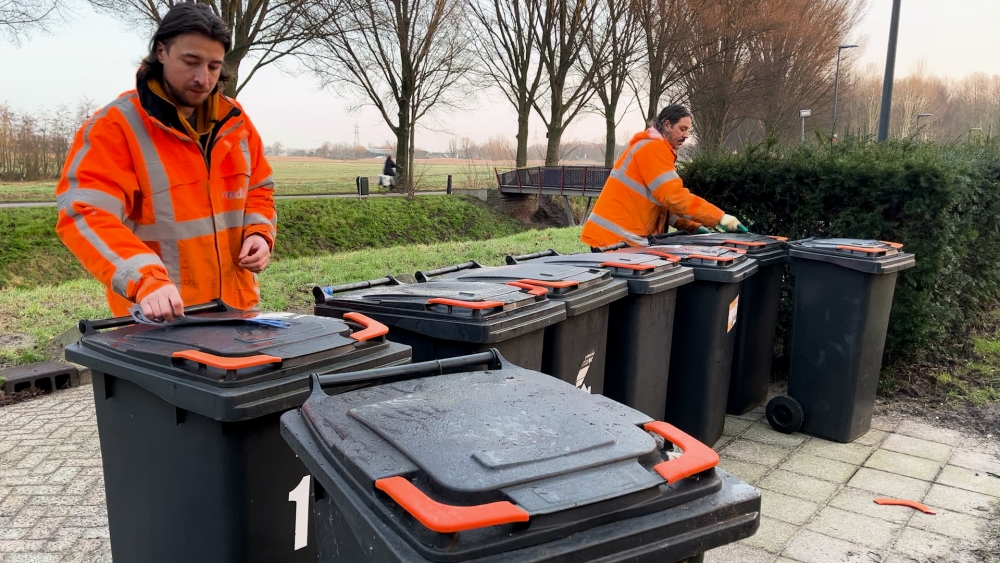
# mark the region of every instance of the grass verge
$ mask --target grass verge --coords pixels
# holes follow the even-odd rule
[[[389,274],[407,273],[475,259],[486,265],[501,265],[505,255],[529,252],[551,248],[564,252],[583,252],[588,249],[578,240],[580,229],[550,229],[529,232],[483,241],[452,242],[347,252],[277,261],[261,277],[263,310],[312,311],[312,287],[316,284],[329,285],[376,278]],[[109,315],[102,286],[92,279],[82,279],[51,286],[0,290],[0,367],[60,358],[61,353],[57,338],[82,318],[102,318]]]
[[[444,241],[477,240],[506,236],[525,231],[528,227],[481,204],[476,200],[460,196],[421,197],[408,202],[405,198],[281,200],[277,202],[279,218],[279,234],[275,255],[276,263],[289,258],[367,248],[382,248],[407,244],[428,244]],[[30,288],[90,277],[61,242],[54,231],[57,213],[54,208],[0,208],[0,288]]]

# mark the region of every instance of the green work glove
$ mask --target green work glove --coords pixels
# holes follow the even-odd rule
[[[722,232],[738,232],[745,233],[749,230],[744,226],[741,223],[737,218],[726,213],[719,222],[719,227],[725,231]]]
[[[706,227],[702,225],[703,226],[700,226],[696,229],[694,234],[710,234],[712,231]]]

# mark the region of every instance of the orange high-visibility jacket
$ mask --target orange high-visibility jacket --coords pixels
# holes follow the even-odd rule
[[[647,246],[647,235],[663,232],[666,224],[682,229],[694,229],[699,223],[711,227],[716,226],[724,215],[722,210],[687,190],[675,170],[676,152],[654,128],[635,134],[627,150],[618,159],[582,231],[581,240],[592,247],[609,246],[623,241],[632,246]]]
[[[236,101],[215,93],[216,122],[203,147],[181,128],[176,108],[141,83],[136,91],[127,92],[95,114],[78,130],[56,189],[58,211],[57,234],[87,270],[106,286],[108,301],[114,316],[127,315],[129,306],[168,283],[175,283],[186,306],[207,302],[217,297],[239,309],[254,309],[260,299],[257,275],[238,266],[242,243],[249,235],[261,235],[273,249],[277,222],[271,173],[257,132]]]

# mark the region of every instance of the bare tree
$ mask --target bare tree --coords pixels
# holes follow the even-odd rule
[[[593,78],[601,61],[594,62],[585,48],[587,34],[591,33],[598,9],[602,4],[597,0],[538,0],[542,7],[538,24],[539,29],[535,35],[538,52],[546,73],[548,98],[545,103],[533,102],[533,106],[545,125],[547,132],[547,144],[544,165],[551,166],[558,164],[561,139],[566,128],[589,103],[595,93]],[[594,51],[603,52],[605,46],[599,45]]]
[[[438,107],[450,105],[463,96],[462,80],[471,68],[471,54],[463,37],[453,32],[463,21],[464,0],[344,0],[335,9],[336,16],[330,20],[329,29],[310,51],[308,64],[328,86],[340,92],[350,88],[367,105],[375,107],[396,137],[396,161],[402,167],[400,186],[413,196],[413,158],[415,130],[419,120]]]
[[[612,167],[616,156],[618,113],[622,95],[640,57],[638,48],[640,39],[637,22],[640,11],[631,2],[618,0],[603,0],[606,5],[595,20],[594,32],[586,36],[585,43],[589,60],[600,62],[594,65],[593,81],[598,100],[597,109],[605,119],[606,137],[604,154],[606,167]]]
[[[15,44],[25,37],[31,32],[37,30],[45,30],[48,23],[57,15],[59,6],[58,0],[0,0],[0,38],[5,38]]]
[[[332,15],[332,5],[328,2],[312,0],[198,0],[208,5],[229,25],[233,35],[232,48],[225,58],[226,65],[233,77],[225,86],[225,95],[236,97],[258,70],[283,58],[302,54],[306,45],[323,33]],[[122,17],[146,32],[159,25],[168,9],[185,0],[87,0],[99,11]],[[254,63],[241,79],[241,63],[248,58]]]
[[[691,34],[695,26],[694,18],[700,9],[704,9],[705,0],[633,0],[633,8],[636,12],[636,24],[640,35],[639,47],[642,51],[641,62],[636,72],[629,73],[629,85],[647,122],[653,120],[659,112],[662,97],[677,86],[687,74],[693,71],[696,66],[704,62],[694,58],[693,50],[695,43],[707,39]]]
[[[752,40],[771,24],[765,16],[768,9],[766,0],[707,0],[699,8],[692,19],[694,36],[704,38],[693,46],[692,53],[695,65],[683,78],[694,116],[699,147],[711,149],[721,148],[747,115],[740,111],[753,105],[757,78],[753,73],[750,65]]]
[[[519,167],[527,166],[529,117],[540,88],[544,68],[539,59],[536,49],[541,4],[541,0],[469,0],[470,18],[473,24],[471,38],[480,63],[481,71],[505,97],[514,108],[517,115],[516,155],[515,164]]]
[[[756,107],[744,112],[758,119],[766,136],[784,142],[796,137],[799,126],[798,109],[811,108],[815,116],[829,107],[832,98],[836,56],[839,45],[843,44],[862,16],[864,5],[857,0],[772,0],[767,7],[765,29],[749,38],[750,74],[754,77],[756,92],[751,98]],[[842,66],[842,75],[851,61],[845,60]]]

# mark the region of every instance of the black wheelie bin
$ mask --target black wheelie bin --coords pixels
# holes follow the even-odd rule
[[[760,492],[715,467],[719,457],[711,449],[673,427],[602,396],[584,394],[562,380],[514,366],[493,351],[468,357],[314,379],[314,393],[301,409],[283,414],[281,434],[313,474],[320,563],[586,563],[701,561],[704,551],[753,535],[759,523]],[[394,382],[328,397],[321,388],[373,377]]]
[[[767,420],[776,430],[788,433],[798,430],[837,442],[850,442],[870,429],[890,312],[898,273],[915,265],[915,255],[902,252],[902,244],[860,239],[806,239],[789,243],[789,256],[795,281],[788,388],[788,396],[774,397],[767,405]]]
[[[633,408],[655,419],[662,419],[664,415],[677,288],[694,280],[693,270],[680,265],[678,259],[665,259],[648,255],[623,255],[613,258],[600,254],[583,254],[561,255],[553,250],[506,258],[507,263],[512,265],[529,261],[609,270],[614,278],[627,281],[628,297],[610,303],[604,385],[604,395]]]
[[[546,289],[515,282],[508,284],[443,282],[431,284],[401,283],[391,276],[379,279],[339,286],[314,288],[316,315],[338,317],[348,312],[357,311],[389,326],[389,339],[413,347],[413,361],[419,362],[470,354],[495,348],[517,365],[536,370],[542,367],[544,328],[567,319],[563,302],[548,300]]]
[[[565,321],[547,327],[545,331],[541,371],[570,383],[590,393],[603,393],[609,309],[611,303],[627,295],[627,282],[614,279],[608,270],[602,269],[530,263],[521,265],[494,267],[484,267],[473,261],[430,271],[420,271],[415,274],[418,282],[483,282],[504,284],[514,282],[548,289],[548,299],[565,303],[567,317]]]
[[[81,323],[82,340],[66,348],[66,359],[91,368],[103,462],[112,555],[116,561],[135,563],[163,562],[259,563],[316,561],[316,543],[309,520],[310,474],[279,435],[279,415],[302,404],[310,394],[309,372],[351,371],[410,363],[410,348],[385,341],[386,327],[357,314],[348,321],[285,313],[242,312],[217,304],[190,307],[182,322],[154,325],[133,323],[131,317]]]
[[[680,259],[680,264],[694,269],[695,281],[678,289],[668,382],[665,420],[710,446],[718,440],[724,428],[732,357],[735,339],[742,282],[757,271],[756,263],[744,253],[731,248],[672,245],[647,247],[630,247],[607,254],[635,253]]]
[[[649,236],[650,245],[673,244],[729,247],[745,251],[756,263],[759,271],[744,282],[740,296],[736,333],[726,413],[740,415],[765,402],[767,398],[774,351],[783,278],[786,270],[787,256],[785,238],[747,233],[716,233],[697,235],[669,233]]]

